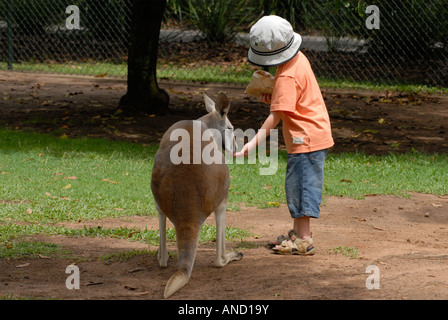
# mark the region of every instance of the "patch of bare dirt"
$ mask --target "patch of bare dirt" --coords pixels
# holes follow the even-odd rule
[[[215,248],[213,243],[200,244],[190,283],[174,295],[171,299],[190,300],[269,300],[324,299],[448,299],[448,197],[419,194],[412,194],[411,200],[392,196],[372,196],[362,200],[334,197],[328,198],[319,219],[311,223],[316,246],[316,255],[307,257],[275,255],[265,247],[266,242],[287,231],[291,226],[291,219],[286,207],[263,209],[248,208],[238,212],[227,212],[227,225],[250,230],[256,236],[247,240],[252,246],[240,248],[240,240],[227,244],[228,250],[240,250],[245,255],[241,261],[233,262],[223,268],[214,267]],[[17,297],[72,299],[161,299],[165,283],[176,270],[176,258],[170,258],[168,268],[160,268],[155,255],[138,255],[124,262],[108,262],[98,258],[107,254],[133,250],[157,250],[142,243],[112,238],[78,238],[36,236],[37,240],[56,243],[71,251],[80,270],[81,288],[77,290],[68,290],[64,284],[68,276],[64,271],[73,260],[61,258],[40,259],[36,258],[5,260],[0,260],[0,296],[12,294]],[[157,218],[153,217],[136,217],[119,219],[109,219],[80,223],[78,227],[88,226],[158,228]],[[371,265],[379,267],[380,289],[368,289],[365,282],[370,275],[366,270]],[[344,256],[337,248],[355,248],[358,252],[355,257]],[[175,252],[175,243],[171,243],[169,250]],[[210,216],[207,223],[214,224],[214,217]]]

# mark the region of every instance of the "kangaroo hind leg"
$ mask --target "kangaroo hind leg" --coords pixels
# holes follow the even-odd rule
[[[167,249],[166,238],[166,216],[160,208],[156,202],[155,206],[158,212],[159,216],[159,230],[160,238],[158,254],[158,258],[159,266],[162,267],[167,267],[168,259],[169,258]]]

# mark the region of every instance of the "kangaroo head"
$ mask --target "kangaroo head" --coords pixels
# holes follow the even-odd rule
[[[234,153],[236,149],[236,141],[234,135],[234,129],[230,121],[227,116],[230,109],[230,102],[228,98],[225,94],[221,92],[218,96],[216,103],[204,93],[203,94],[205,104],[208,114],[204,116],[199,119],[207,125],[209,129],[214,129],[213,134],[215,141],[221,141],[223,149],[231,153]],[[219,134],[221,136],[216,136]]]

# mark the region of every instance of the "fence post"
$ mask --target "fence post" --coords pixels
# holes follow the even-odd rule
[[[13,26],[12,28],[13,20],[13,0],[8,0],[8,15],[7,19],[8,31],[8,70],[13,70],[13,54],[14,56],[13,47]]]

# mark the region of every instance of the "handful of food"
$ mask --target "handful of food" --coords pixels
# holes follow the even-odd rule
[[[252,97],[257,98],[261,96],[261,94],[272,94],[273,90],[273,83],[274,77],[268,72],[260,70],[254,72],[251,81],[244,92]]]

